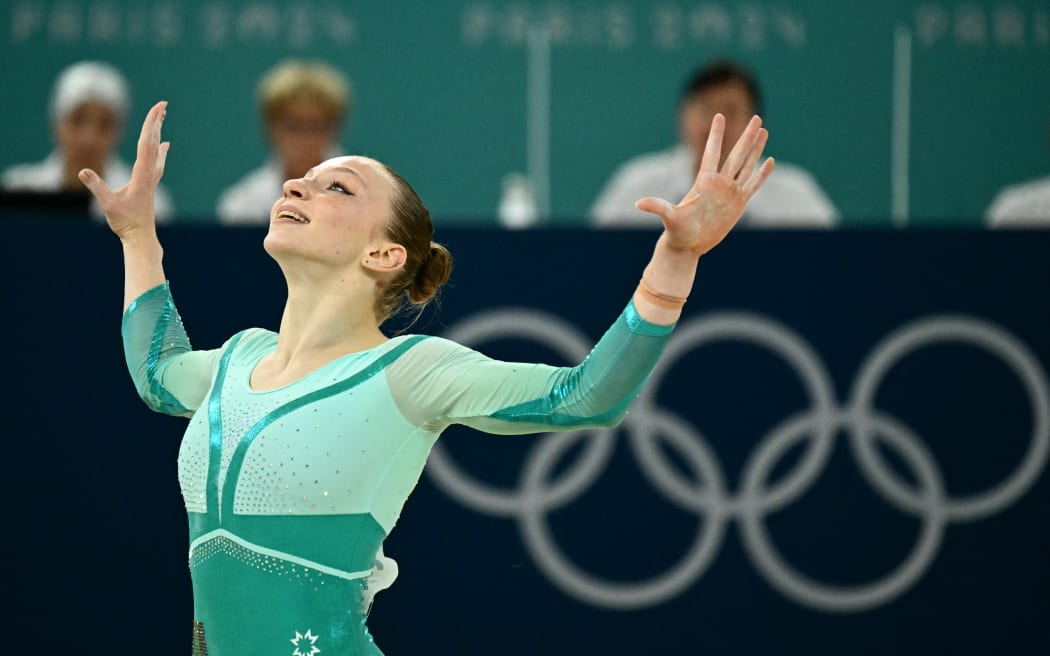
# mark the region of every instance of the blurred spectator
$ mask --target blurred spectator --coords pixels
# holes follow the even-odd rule
[[[622,164],[607,183],[590,210],[591,224],[600,227],[646,226],[655,228],[662,225],[658,218],[635,208],[635,201],[648,196],[677,200],[685,196],[694,182],[714,115],[721,112],[726,118],[722,163],[753,115],[760,111],[761,97],[757,82],[752,74],[732,61],[716,60],[702,67],[688,80],[680,99],[678,111],[679,144],[665,151],[638,156]],[[776,166],[766,183],[749,202],[739,225],[753,227],[833,227],[838,221],[838,211],[810,174],[801,168],[777,159]]]
[[[282,186],[286,180],[303,177],[310,168],[345,151],[338,144],[339,133],[350,110],[351,96],[349,81],[334,68],[321,62],[289,60],[280,64],[265,75],[258,88],[257,99],[271,153],[269,159],[260,167],[249,172],[222,193],[218,202],[217,215],[223,224],[265,224],[269,222],[271,207],[283,193]]]
[[[123,75],[110,64],[92,61],[81,61],[66,68],[55,81],[49,107],[55,149],[41,162],[15,165],[5,170],[0,178],[4,190],[46,193],[88,193],[76,175],[82,168],[92,168],[113,189],[121,187],[131,179],[131,168],[115,154],[123,134],[124,121],[130,104],[128,85]],[[155,217],[161,222],[171,218],[173,207],[168,193],[158,186],[154,199]],[[93,198],[89,207],[91,214],[101,221],[104,216]]]
[[[1007,186],[998,193],[986,211],[985,221],[989,228],[1050,228],[1050,175],[1025,182]],[[1050,147],[1050,124],[1048,124],[1047,142]]]

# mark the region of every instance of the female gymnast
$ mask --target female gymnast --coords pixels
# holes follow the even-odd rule
[[[774,166],[772,158],[758,164],[768,136],[756,115],[719,170],[724,118],[716,115],[695,184],[677,206],[656,197],[641,199],[637,206],[660,217],[664,227],[632,298],[584,362],[572,368],[495,361],[451,341],[427,335],[386,336],[380,326],[402,304],[424,305],[450,276],[451,258],[445,247],[433,242],[431,217],[412,188],[392,168],[366,157],[338,157],[319,164],[304,177],[287,181],[273,208],[264,247],[282,269],[289,291],[278,333],[254,327],[236,334],[217,350],[192,350],[168,288],[153,212],[153,193],[162,176],[169,145],[159,137],[168,104],[161,102],[150,109],[142,128],[130,183],[113,191],[90,169],[78,176],[96,197],[124,250],[125,284],[122,332],[127,365],[140,396],[155,411],[190,418],[178,457],[178,475],[190,522],[190,563],[194,603],[193,653],[214,656],[265,654],[381,655],[364,624],[376,588],[381,588],[382,545],[417,482],[430,449],[446,426],[460,423],[488,433],[517,434],[617,424],[653,368],[692,287],[699,258],[725,237]]]

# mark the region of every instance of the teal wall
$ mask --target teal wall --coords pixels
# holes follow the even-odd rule
[[[894,28],[906,25],[914,34],[910,211],[912,225],[974,225],[999,187],[1050,172],[1050,2],[1027,0],[1004,2],[789,2],[589,1],[534,2],[391,0],[380,3],[303,0],[299,2],[256,1],[8,0],[0,11],[0,142],[0,166],[41,158],[50,147],[45,107],[52,79],[69,62],[87,57],[107,60],[126,70],[133,87],[135,121],[155,99],[170,100],[166,134],[173,144],[165,180],[185,220],[209,220],[219,191],[265,156],[253,99],[254,83],[267,68],[285,56],[323,57],[339,65],[352,80],[358,103],[343,140],[348,150],[386,160],[411,180],[437,217],[452,223],[491,223],[504,173],[525,169],[526,52],[522,28],[532,21],[552,25],[551,208],[558,221],[576,224],[615,165],[630,156],[666,146],[674,140],[673,113],[682,80],[698,62],[720,53],[734,56],[757,69],[765,92],[771,154],[810,168],[845,214],[848,225],[889,225],[891,105]],[[133,153],[133,128],[121,148],[128,159]]]

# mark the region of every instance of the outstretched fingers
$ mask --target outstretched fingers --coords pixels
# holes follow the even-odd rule
[[[170,147],[170,142],[163,142],[160,145],[154,168],[154,181],[155,183],[160,180],[163,176],[166,161],[166,157]]]
[[[717,173],[721,157],[722,143],[725,130],[725,118],[720,112],[714,116],[708,136],[704,151],[699,168],[698,175],[706,172]]]
[[[764,183],[774,168],[775,162],[773,158],[769,157],[763,163],[761,167],[751,173],[750,177],[745,181],[741,188],[749,199]]]
[[[167,101],[160,101],[152,107],[143,123],[137,146],[137,155],[132,174],[132,182],[140,181],[151,184],[160,178],[154,178],[160,156],[161,144],[160,139],[162,122],[166,114]]]
[[[749,155],[754,147],[760,133],[762,121],[759,115],[754,115],[732,149],[722,169],[722,173],[736,179],[744,167]]]
[[[137,156],[132,170],[130,182],[118,189],[111,189],[94,170],[86,169],[79,172],[78,177],[98,201],[112,229],[119,234],[153,221],[154,191],[163,173],[170,143],[161,141],[161,128],[166,112],[167,103],[162,101],[155,104],[148,112],[143,122],[137,145]]]
[[[764,127],[758,131],[757,138],[753,144],[739,173],[736,177],[737,180],[742,182],[747,180],[753,173],[768,140],[768,132]]]

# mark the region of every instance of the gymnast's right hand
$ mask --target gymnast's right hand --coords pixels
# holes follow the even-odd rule
[[[160,101],[151,108],[144,121],[138,142],[136,158],[129,183],[113,191],[94,170],[82,169],[77,176],[96,198],[112,231],[122,239],[126,239],[143,230],[155,231],[154,200],[154,191],[162,176],[170,143],[160,141],[161,127],[166,114],[167,101]]]

